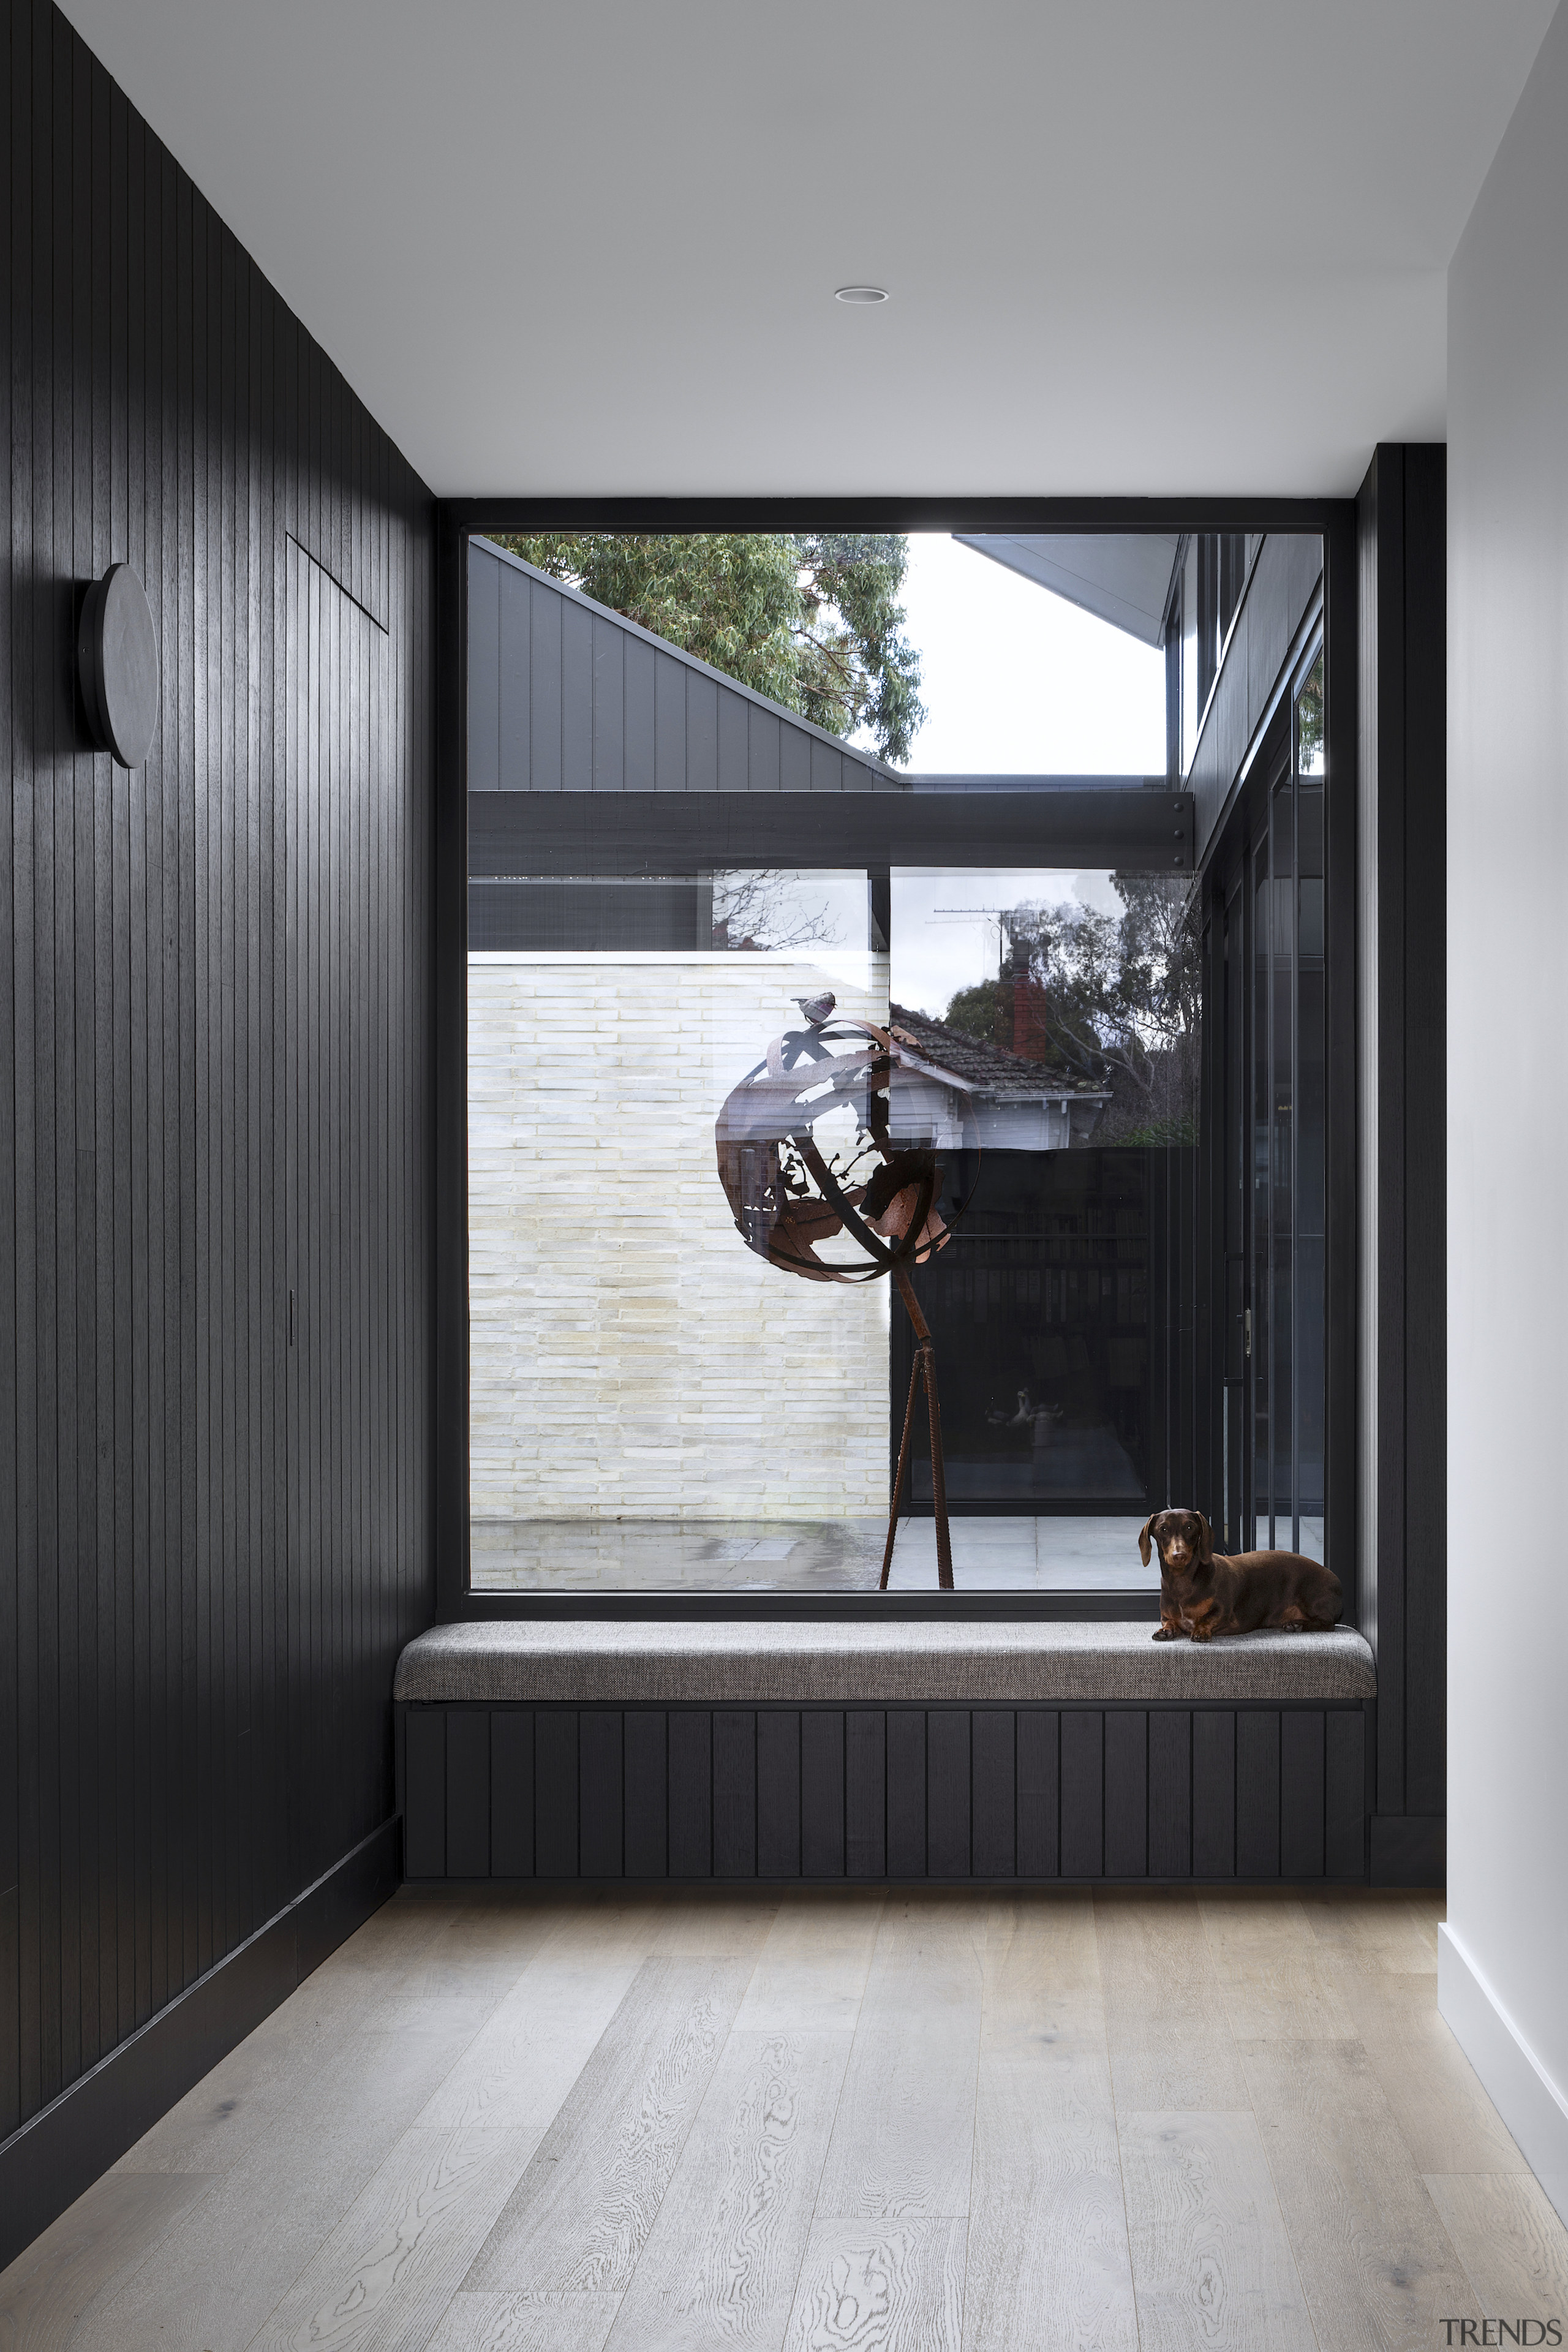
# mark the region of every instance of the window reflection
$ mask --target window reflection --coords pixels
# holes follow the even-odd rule
[[[1251,1423],[1252,1541],[1324,1557],[1326,1008],[1322,795],[1324,772],[1323,665],[1321,654],[1295,698],[1289,751],[1268,797],[1266,836],[1253,852],[1250,1034],[1252,1039],[1251,1115],[1250,1352],[1245,1356]]]
[[[971,1586],[1143,1587],[1136,1531],[1171,1491],[1173,1432],[1190,1412],[1177,1360],[1191,1353],[1202,1003],[1192,881],[1105,872],[745,869],[679,875],[521,874],[470,886],[469,1014],[470,1528],[476,1588],[874,1589],[879,1574],[893,1449],[910,1380],[910,1324],[888,1286],[792,1281],[741,1244],[715,1162],[715,1117],[733,1087],[827,997],[837,1018],[890,1026],[929,1085],[963,1113],[942,1127],[945,1193],[970,1202],[950,1243],[911,1278],[936,1337],[957,1574]],[[915,1515],[895,1551],[894,1586],[931,1585],[931,1465],[921,1421],[911,1487]]]

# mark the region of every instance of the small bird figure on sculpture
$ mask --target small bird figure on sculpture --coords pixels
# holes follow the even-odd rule
[[[826,1025],[836,1009],[836,994],[831,991],[811,997],[794,998],[807,1024],[815,1028]]]

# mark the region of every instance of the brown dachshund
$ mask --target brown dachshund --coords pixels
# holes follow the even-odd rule
[[[1226,1556],[1214,1553],[1211,1527],[1204,1514],[1193,1510],[1169,1509],[1152,1516],[1140,1532],[1139,1548],[1145,1567],[1150,1561],[1152,1540],[1161,1559],[1161,1624],[1152,1638],[1169,1641],[1187,1634],[1194,1642],[1269,1629],[1300,1632],[1331,1631],[1342,1612],[1342,1590],[1338,1578],[1321,1563],[1293,1551],[1266,1550]]]

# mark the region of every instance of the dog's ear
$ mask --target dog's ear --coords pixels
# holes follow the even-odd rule
[[[1214,1559],[1212,1528],[1205,1515],[1198,1511],[1196,1515],[1202,1533],[1199,1552],[1199,1559],[1204,1564],[1212,1566]]]
[[[1152,1515],[1141,1529],[1138,1540],[1142,1563],[1147,1568],[1151,1558],[1151,1531],[1155,1515]]]

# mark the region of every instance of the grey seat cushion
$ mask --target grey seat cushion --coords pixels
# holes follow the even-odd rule
[[[1154,1643],[1151,1622],[711,1622],[479,1621],[435,1628],[407,1645],[399,1661],[394,1695],[401,1701],[725,1705],[754,1702],[934,1703],[1360,1699],[1375,1695],[1374,1662],[1365,1639],[1349,1627],[1314,1634],[1260,1633],[1209,1643]]]

